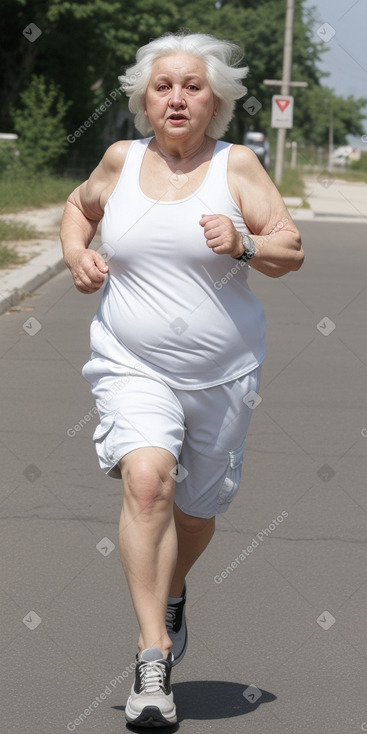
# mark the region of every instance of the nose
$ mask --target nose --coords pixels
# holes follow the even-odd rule
[[[172,86],[171,94],[169,101],[169,106],[174,109],[180,108],[184,108],[186,105],[186,103],[181,85],[176,84]]]

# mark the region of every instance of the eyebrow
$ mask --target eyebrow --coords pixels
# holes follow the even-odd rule
[[[184,80],[196,78],[196,79],[200,79],[200,77],[197,73],[193,72],[184,75]],[[170,75],[164,74],[160,74],[154,79],[159,80],[168,80],[170,79]]]

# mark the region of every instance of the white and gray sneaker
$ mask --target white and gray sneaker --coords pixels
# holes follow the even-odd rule
[[[159,727],[172,725],[177,722],[177,716],[170,681],[173,657],[171,651],[165,660],[161,649],[151,648],[143,651],[136,659],[135,682],[133,686],[125,708],[125,716],[128,723],[143,727]]]
[[[169,596],[166,611],[166,617],[165,619],[167,632],[173,644],[171,650],[173,654],[173,666],[177,665],[185,655],[188,641],[188,636],[185,615],[186,593],[186,583],[182,593],[182,597],[176,599]]]

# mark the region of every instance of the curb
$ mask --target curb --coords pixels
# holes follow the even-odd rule
[[[0,279],[0,314],[4,313],[11,307],[16,305],[20,302],[22,295],[32,292],[66,268],[60,249],[55,251],[55,241],[44,241],[43,244],[52,246],[53,249],[37,256],[28,263],[11,273]]]

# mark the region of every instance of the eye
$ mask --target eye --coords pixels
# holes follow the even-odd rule
[[[163,83],[159,85],[157,89],[159,90],[157,91],[164,91],[168,89],[169,88],[167,84]]]
[[[196,91],[198,90],[198,86],[194,84],[189,84],[188,87],[189,90],[192,91]]]

